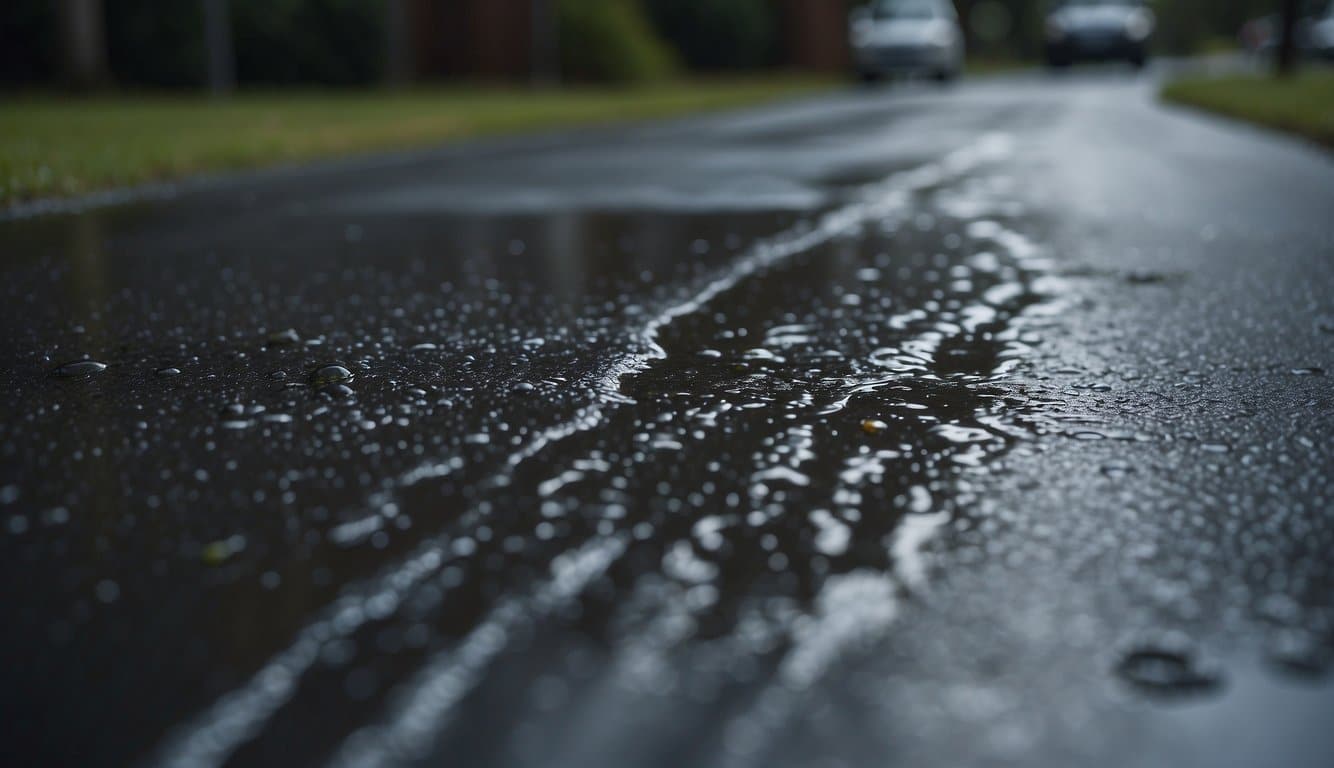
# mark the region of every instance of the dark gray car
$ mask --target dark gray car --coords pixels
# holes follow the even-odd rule
[[[1148,60],[1148,45],[1155,26],[1155,17],[1142,0],[1062,0],[1046,18],[1046,59],[1051,67],[1064,67],[1080,61],[1121,60],[1141,68]]]

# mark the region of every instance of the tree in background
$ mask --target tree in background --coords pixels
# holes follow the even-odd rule
[[[0,84],[8,87],[50,83],[59,77],[62,66],[61,45],[58,33],[58,13],[53,3],[36,0],[9,0],[0,4]]]
[[[694,71],[755,69],[776,64],[778,60],[779,31],[776,4],[768,0],[645,0],[645,9],[653,25],[678,53],[686,66]]]
[[[182,88],[195,88],[207,85],[206,52],[204,42],[203,4],[199,2],[176,2],[165,4],[151,0],[114,0],[113,12],[106,17],[111,73],[119,85]]]
[[[178,88],[210,86],[207,7],[213,3],[227,6],[228,14],[214,21],[230,25],[231,47],[233,54],[235,83],[250,85],[279,85],[305,83],[328,85],[370,85],[385,78],[385,0],[203,0],[199,2],[163,2],[159,0],[114,0],[106,19],[111,75],[123,85]],[[47,0],[0,0],[4,2],[35,3]]]
[[[1281,77],[1287,77],[1292,75],[1296,69],[1297,49],[1297,43],[1296,39],[1299,11],[1299,0],[1281,0],[1281,4],[1278,28],[1279,33],[1276,51],[1276,72]]]
[[[414,73],[414,62],[412,57],[410,24],[408,0],[385,0],[384,71],[386,85],[393,87],[401,87],[410,81]]]
[[[577,80],[630,84],[656,81],[668,77],[675,71],[676,61],[672,49],[658,37],[636,0],[560,0],[558,7],[558,30],[562,78]]]
[[[316,84],[337,86],[404,82],[414,74],[413,35],[405,8],[412,0],[29,0],[0,0],[0,83],[25,86],[68,83],[86,86],[112,81],[127,86],[196,88],[218,83],[225,92],[228,66],[219,52],[232,49],[234,81],[246,85]],[[535,33],[542,15],[555,19],[539,28],[571,36],[555,48],[534,34],[534,63],[559,62],[576,79],[627,82],[657,78],[671,72],[673,59],[696,71],[757,69],[782,65],[782,0],[533,0]],[[1292,17],[1311,8],[1288,0],[1148,0],[1159,18],[1154,47],[1166,54],[1188,54],[1234,41],[1244,22],[1263,16],[1276,29],[1280,6]],[[970,54],[985,58],[1035,59],[1042,53],[1045,13],[1060,0],[954,0],[967,34]],[[232,46],[208,43],[226,38],[207,33],[230,22]],[[1283,71],[1290,69],[1296,51],[1281,48]],[[843,7],[845,0],[822,0]],[[846,0],[848,6],[869,0]]]
[[[206,68],[209,89],[215,96],[231,92],[235,86],[235,56],[231,30],[230,9],[228,0],[203,0],[203,10],[204,36],[207,63]]]
[[[1041,54],[1046,4],[1041,0],[956,0],[956,9],[963,25],[967,50],[972,54],[1001,59],[1023,59],[1034,58]]]
[[[280,85],[306,83],[339,86],[372,84],[383,80],[385,64],[385,0],[232,0],[232,20],[236,46],[237,78],[242,83]]]
[[[71,86],[81,88],[95,87],[106,83],[108,79],[107,60],[107,44],[102,4],[101,0],[59,0],[58,9],[64,78]]]
[[[557,0],[532,0],[532,28],[531,73],[533,85],[548,86],[558,83],[560,79],[560,16],[557,6]]]

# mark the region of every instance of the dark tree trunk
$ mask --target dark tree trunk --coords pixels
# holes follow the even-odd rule
[[[385,28],[386,33],[385,46],[385,81],[391,87],[401,87],[409,83],[415,75],[416,63],[414,59],[411,33],[409,0],[385,0],[386,5]]]
[[[76,88],[91,88],[105,84],[108,79],[106,40],[102,0],[58,0],[58,9],[62,47],[62,66],[64,78],[69,85]]]
[[[207,60],[207,76],[209,89],[215,95],[224,95],[229,93],[235,88],[235,65],[228,0],[202,0],[203,4],[204,35]]]
[[[960,21],[964,36],[965,48],[966,52],[975,50],[977,46],[977,42],[971,22],[971,13],[975,0],[956,0],[955,5]]]
[[[532,0],[531,18],[532,22],[532,47],[531,54],[532,70],[531,75],[533,84],[539,86],[547,86],[556,84],[560,78],[558,23],[555,5],[555,0]]]
[[[1292,75],[1296,71],[1298,53],[1296,36],[1298,30],[1299,0],[1281,0],[1278,31],[1279,37],[1276,49],[1276,70],[1279,76],[1284,77]]]

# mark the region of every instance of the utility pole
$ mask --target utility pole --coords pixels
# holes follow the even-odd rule
[[[385,26],[385,81],[388,86],[396,88],[410,83],[414,73],[414,60],[411,42],[409,0],[385,0],[386,7]]]
[[[1279,38],[1276,50],[1276,71],[1279,77],[1289,77],[1295,72],[1297,65],[1297,58],[1298,54],[1296,36],[1298,28],[1298,21],[1300,0],[1281,0],[1279,19]]]
[[[64,75],[69,85],[78,88],[91,88],[105,84],[108,78],[106,38],[102,0],[59,0],[57,7],[60,20],[60,26]]]
[[[557,85],[560,78],[558,20],[554,0],[531,0],[531,32],[530,65],[532,84],[538,87],[547,87]]]
[[[202,0],[205,44],[207,60],[207,77],[209,90],[215,96],[223,96],[230,93],[235,87],[235,65],[230,16],[228,0]]]

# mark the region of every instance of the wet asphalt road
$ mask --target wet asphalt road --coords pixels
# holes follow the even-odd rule
[[[1036,75],[934,88],[852,91],[779,107],[667,123],[472,144],[444,150],[219,180],[109,207],[0,220],[0,378],[8,395],[0,431],[0,578],[4,586],[4,751],[26,765],[863,766],[867,765],[1326,766],[1333,764],[1334,466],[1334,160],[1314,147],[1154,104],[1152,81],[1092,72],[1055,80]]]

